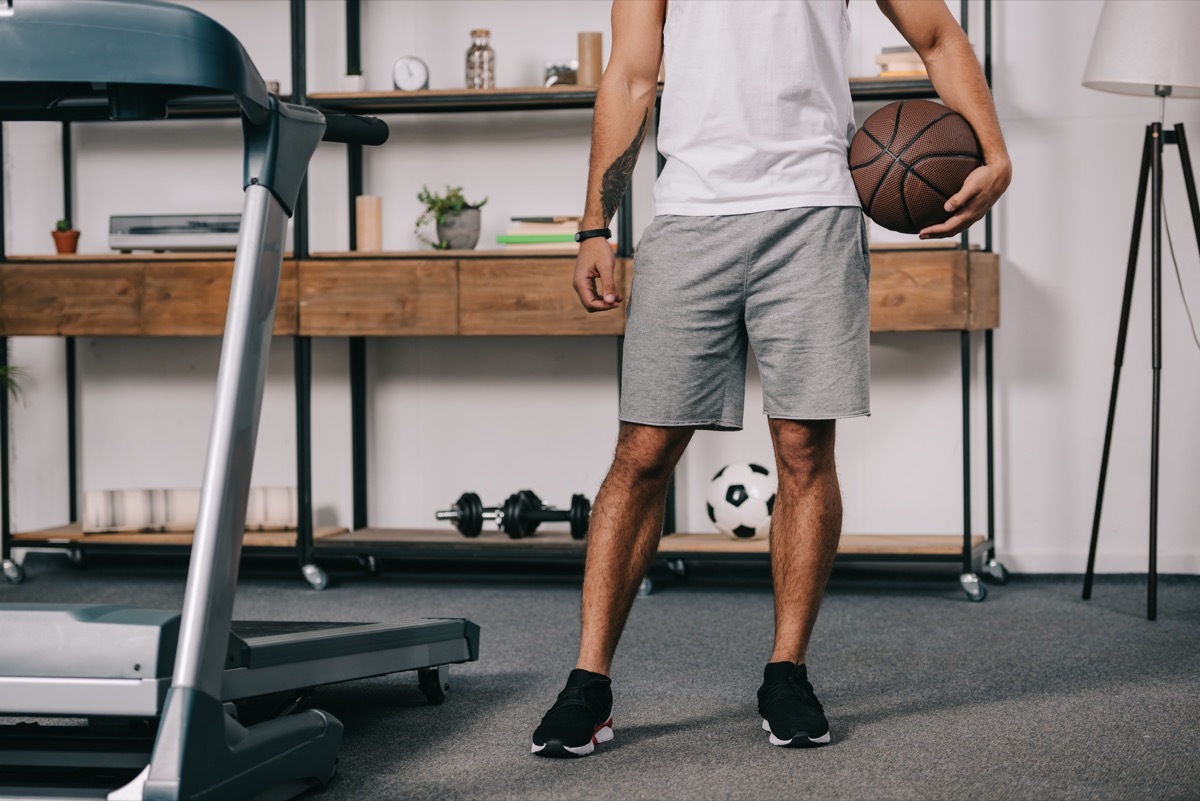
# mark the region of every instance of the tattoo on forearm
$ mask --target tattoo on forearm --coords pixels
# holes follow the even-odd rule
[[[646,130],[649,117],[648,109],[644,114],[638,131],[630,145],[614,162],[603,175],[601,189],[601,200],[604,217],[606,223],[612,219],[629,183]]]

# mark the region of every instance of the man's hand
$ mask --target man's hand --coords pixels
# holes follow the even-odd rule
[[[623,299],[616,286],[614,275],[616,260],[611,246],[606,239],[595,237],[581,243],[575,272],[573,285],[584,307],[589,313],[610,310],[618,307]]]
[[[984,216],[1000,197],[1009,185],[1012,172],[1011,163],[1005,162],[997,164],[986,164],[971,172],[967,177],[961,190],[945,203],[945,210],[952,213],[951,217],[943,223],[925,228],[920,233],[920,240],[946,238],[959,234]]]

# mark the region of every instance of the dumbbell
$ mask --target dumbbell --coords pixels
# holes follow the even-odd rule
[[[546,506],[532,490],[523,490],[509,496],[501,507],[484,507],[478,495],[470,492],[462,494],[450,509],[436,512],[437,520],[452,521],[456,528],[466,537],[473,538],[480,535],[485,520],[496,522],[500,529],[514,539],[531,536],[542,522],[569,522],[572,539],[582,540],[586,537],[591,508],[590,501],[582,494],[574,494],[570,510],[562,510]]]
[[[474,493],[468,492],[462,494],[457,500],[451,509],[439,511],[435,514],[438,520],[452,521],[454,526],[466,537],[473,538],[480,535],[484,520],[500,520],[500,510],[495,507],[483,507],[480,497]]]
[[[499,519],[501,528],[513,539],[528,537],[533,534],[542,522],[569,522],[571,537],[577,540],[586,538],[591,508],[591,502],[582,494],[573,495],[570,510],[563,510],[547,506],[532,490],[522,490],[506,499]]]

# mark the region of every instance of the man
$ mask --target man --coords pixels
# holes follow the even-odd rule
[[[619,434],[615,457],[592,511],[583,589],[581,642],[576,669],[532,736],[532,752],[547,756],[583,756],[613,737],[610,664],[637,590],[659,544],[668,479],[695,430],[741,428],[747,343],[759,363],[779,482],[770,539],[775,605],[775,639],[758,694],[758,707],[771,745],[805,747],[831,742],[829,726],[807,676],[806,651],[841,534],[842,507],[834,460],[835,420],[869,414],[868,252],[859,201],[849,173],[847,151],[854,124],[844,54],[850,28],[842,0],[613,0],[611,57],[596,102],[587,199],[574,286],[588,312],[612,311],[622,304],[606,229],[627,187],[654,108],[660,59],[666,59],[658,145],[667,161],[655,187],[656,216],[639,243],[625,342]],[[926,0],[877,0],[883,12],[921,56],[942,102],[965,117],[978,135],[985,162],[946,205],[950,220],[921,232],[922,239],[954,236],[985,215],[1010,182],[1011,168],[988,88],[969,42],[943,3]]]

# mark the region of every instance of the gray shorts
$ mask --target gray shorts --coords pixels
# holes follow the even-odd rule
[[[742,428],[747,345],[753,348],[761,373],[765,414],[773,418],[812,420],[869,415],[869,257],[862,211],[854,207],[816,207],[723,216],[657,216],[643,234],[635,256],[634,281],[628,302],[619,419],[640,424],[734,430]]]

